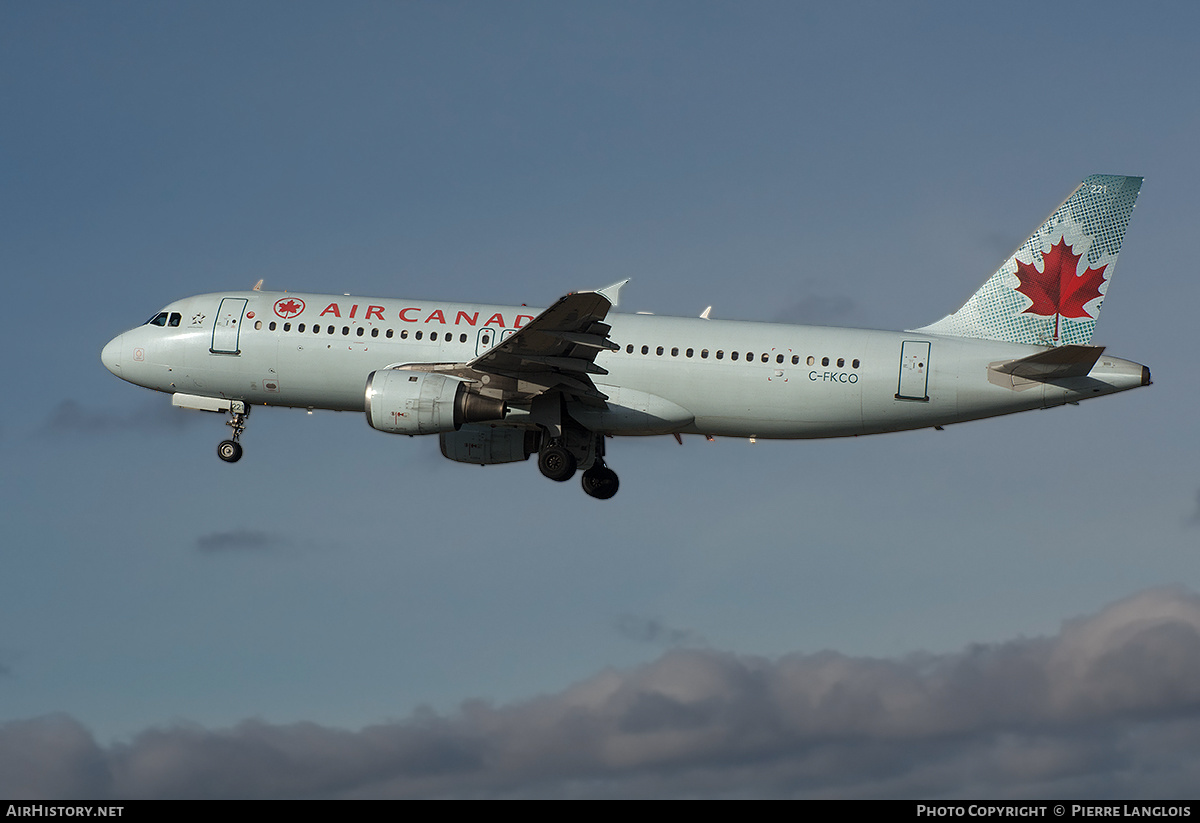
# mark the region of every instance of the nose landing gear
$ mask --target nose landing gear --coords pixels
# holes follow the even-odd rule
[[[246,427],[246,421],[250,412],[250,406],[241,401],[234,401],[230,407],[231,419],[225,423],[232,428],[231,438],[220,442],[217,449],[217,453],[220,459],[229,463],[236,463],[243,456],[243,449],[239,442],[241,435]]]

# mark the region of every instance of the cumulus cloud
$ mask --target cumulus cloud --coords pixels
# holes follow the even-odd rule
[[[673,649],[651,663],[627,671],[607,670],[559,693],[501,706],[472,701],[448,716],[422,711],[405,720],[349,732],[311,724],[273,725],[251,720],[221,731],[179,726],[146,730],[128,742],[101,749],[77,721],[57,716],[0,726],[0,795],[27,797],[188,798],[490,796],[1081,797],[1187,797],[1200,785],[1200,595],[1177,588],[1146,591],[1089,616],[1070,620],[1056,636],[974,646],[954,654],[875,659],[825,652],[768,659],[703,649]]]
[[[113,790],[113,776],[109,771],[108,756],[97,744],[89,731],[77,721],[64,715],[54,715],[0,725],[0,794],[9,797],[34,798],[110,796]]]

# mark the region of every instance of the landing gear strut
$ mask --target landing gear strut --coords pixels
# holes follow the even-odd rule
[[[225,423],[232,428],[231,439],[221,441],[218,446],[217,452],[220,459],[229,463],[235,463],[242,457],[243,449],[239,442],[241,435],[246,427],[246,423],[250,410],[248,405],[240,401],[234,401],[231,407],[231,419]]]
[[[541,445],[538,456],[538,468],[544,476],[557,482],[569,480],[581,465],[587,467],[582,476],[582,486],[585,493],[597,499],[609,499],[616,494],[619,484],[616,473],[608,468],[604,460],[605,448],[605,435],[584,428],[571,418],[566,410],[563,396],[555,394],[543,394],[536,397],[531,405],[530,417],[540,427]]]

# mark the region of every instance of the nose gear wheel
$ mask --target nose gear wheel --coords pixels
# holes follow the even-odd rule
[[[239,442],[240,438],[246,427],[246,422],[250,410],[249,406],[239,401],[235,401],[235,405],[231,409],[231,419],[225,423],[232,428],[231,438],[220,442],[217,449],[217,453],[220,459],[229,463],[236,463],[243,456],[243,449]]]

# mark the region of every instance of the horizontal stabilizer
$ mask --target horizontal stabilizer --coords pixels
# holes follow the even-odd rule
[[[1051,380],[1087,376],[1091,371],[1104,350],[1103,346],[1066,345],[1051,349],[1023,358],[992,364],[989,368],[993,371],[1011,375],[1029,380],[1043,382]]]

